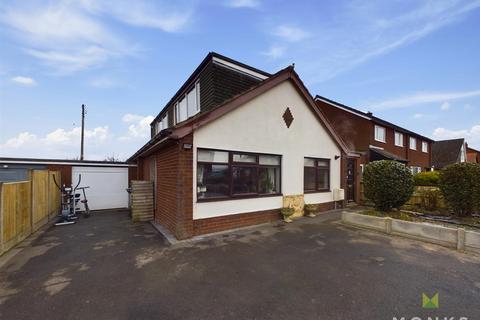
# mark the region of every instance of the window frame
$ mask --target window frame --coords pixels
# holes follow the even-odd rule
[[[421,149],[423,153],[428,153],[429,151],[428,142],[424,141],[422,141],[422,147]]]
[[[326,158],[304,157],[304,161],[306,159],[314,160],[315,162],[315,189],[305,189],[305,163],[304,166],[304,179],[303,188],[304,194],[313,193],[320,193],[331,192],[331,159]],[[319,185],[318,174],[319,169],[318,162],[320,161],[327,161],[328,165],[328,187],[325,189],[319,189]]]
[[[404,134],[400,132],[396,131],[394,131],[394,145],[398,147],[404,147]],[[401,144],[397,144],[397,136],[398,134],[401,138]]]
[[[196,202],[202,202],[223,201],[232,200],[254,198],[272,197],[277,196],[282,196],[282,155],[278,154],[260,153],[241,151],[236,151],[220,149],[206,148],[197,148],[196,163],[198,173],[198,164],[228,165],[228,172],[229,194],[225,196],[202,198],[198,198],[198,178],[194,176],[195,182]],[[234,193],[234,177],[233,173],[234,167],[242,167],[255,168],[256,192],[252,193]],[[279,181],[278,182],[279,190],[275,193],[267,193],[263,194],[259,193],[259,181],[258,177],[260,168],[278,168],[279,172],[278,177]],[[198,161],[198,152],[202,150],[209,151],[228,152],[228,162],[220,162]],[[260,156],[274,156],[279,157],[279,165],[268,165],[260,164],[259,161]],[[245,162],[233,161],[233,154],[242,154],[255,156],[256,162]]]
[[[409,149],[411,150],[415,150],[416,152],[417,148],[417,139],[414,137],[409,137]],[[412,148],[412,141],[416,142],[414,144],[414,148]]]
[[[387,137],[387,132],[386,128],[375,124],[374,127],[374,140],[382,143],[386,143]],[[384,139],[382,140],[378,139],[377,136],[377,128],[379,129],[383,129],[384,135]]]

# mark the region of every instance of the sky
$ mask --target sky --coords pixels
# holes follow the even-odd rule
[[[326,1],[206,0],[149,1],[106,0],[10,1],[0,2],[0,157],[73,158],[79,157],[81,104],[87,105],[85,141],[85,159],[102,160],[108,157],[125,160],[147,141],[150,135],[149,124],[206,55],[214,51],[271,73],[294,63],[297,72],[313,95],[317,94],[361,110],[373,112],[376,116],[436,140],[465,137],[470,146],[480,150],[480,0],[373,0],[369,1],[351,0]]]

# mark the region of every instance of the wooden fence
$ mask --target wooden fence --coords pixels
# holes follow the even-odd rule
[[[154,211],[154,206],[153,181],[143,181],[133,180],[131,183],[131,204],[132,220],[136,222],[137,221],[149,221],[153,219]]]
[[[53,175],[55,174],[59,182],[60,173],[56,171],[40,170],[32,170],[30,174],[30,181],[0,183],[0,255],[7,251],[44,225],[55,218],[60,209],[60,192],[53,182]]]

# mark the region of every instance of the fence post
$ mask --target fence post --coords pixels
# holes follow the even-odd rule
[[[4,250],[3,238],[4,230],[3,232],[4,227],[4,223],[3,218],[4,218],[3,207],[3,183],[0,182],[0,255],[3,254]]]
[[[392,218],[388,217],[386,217],[385,220],[385,230],[387,234],[391,234],[392,230]]]
[[[464,251],[465,249],[465,236],[466,238],[465,230],[466,232],[465,228],[458,228],[457,231],[457,250],[460,251]]]

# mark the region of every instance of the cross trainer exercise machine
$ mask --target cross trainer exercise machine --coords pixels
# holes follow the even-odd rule
[[[79,211],[78,204],[79,201],[84,204],[85,209],[84,212],[84,216],[86,217],[90,216],[90,211],[88,205],[88,201],[86,197],[85,190],[90,187],[79,187],[81,180],[81,174],[79,174],[78,182],[75,187],[72,185],[68,188],[64,183],[61,187],[56,180],[55,175],[53,175],[54,182],[57,187],[61,192],[61,211],[59,215],[59,219],[55,225],[58,226],[73,224],[78,219],[77,212]],[[76,192],[78,190],[82,190],[84,198],[82,201],[80,198],[81,194]]]

